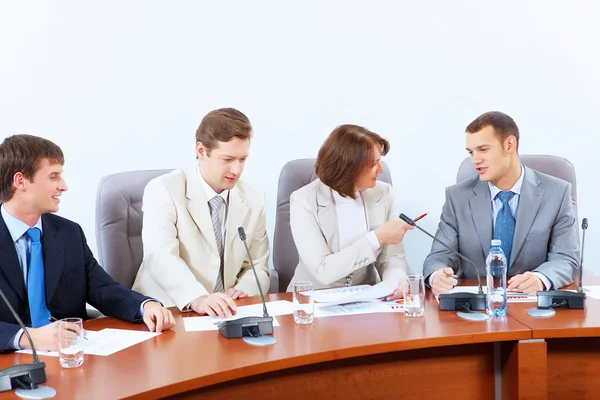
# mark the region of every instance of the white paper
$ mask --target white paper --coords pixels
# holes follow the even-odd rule
[[[314,301],[317,303],[326,303],[336,301],[357,293],[371,287],[370,285],[356,285],[358,286],[341,287],[337,288],[314,290]]]
[[[507,291],[507,299],[508,303],[534,302],[537,302],[537,295],[527,295],[522,293]],[[475,294],[479,293],[478,286],[455,286],[449,293],[471,293]],[[435,296],[437,301],[439,302],[438,296]],[[484,287],[484,293],[486,293],[486,289]]]
[[[86,336],[87,340],[83,340],[83,346],[84,354],[91,355],[107,356],[137,344],[161,334],[162,333],[139,331],[107,328],[99,331],[92,331],[86,330]],[[38,355],[58,357],[58,351],[37,351]],[[30,349],[18,350],[19,353],[32,354]]]
[[[587,297],[591,297],[600,300],[600,286],[584,286],[583,288],[585,293]]]
[[[331,301],[325,303],[331,305],[342,304],[376,300],[390,295],[397,289],[399,282],[392,279],[387,279],[375,285],[367,287],[366,289],[353,292],[345,296],[338,296]]]
[[[192,331],[201,331],[218,330],[218,324],[224,321],[233,320],[246,317],[250,317],[263,316],[263,306],[261,302],[257,304],[237,307],[237,314],[229,318],[221,318],[209,316],[193,317],[185,317],[183,318],[185,330],[189,332]],[[266,303],[269,316],[273,317],[283,315],[293,314],[293,303],[288,301],[275,301]],[[275,318],[273,318],[273,326],[279,326],[279,324]]]
[[[402,300],[397,301],[378,301],[364,302],[341,304],[337,305],[321,304],[315,308],[315,317],[319,318],[322,317],[336,316],[361,314],[382,313],[404,312],[404,306]]]

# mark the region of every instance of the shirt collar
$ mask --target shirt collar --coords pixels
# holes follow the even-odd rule
[[[517,181],[510,190],[512,192],[516,194],[516,195],[520,195],[524,179],[525,171],[523,166],[521,163],[521,173],[519,178]],[[488,184],[492,201],[494,201],[498,193],[502,191],[502,190],[497,187],[490,182],[488,182]]]
[[[1,215],[5,222],[14,243],[15,242],[20,239],[31,227],[22,221],[15,217],[10,214],[3,204],[0,208]],[[43,233],[42,226],[42,221],[41,216],[33,227],[39,228]]]
[[[200,179],[201,184],[205,193],[207,201],[209,201],[216,196],[219,195],[222,197],[226,205],[228,202],[228,198],[229,190],[225,190],[219,194],[216,193],[212,188],[206,181],[202,175],[200,169],[199,164],[197,168],[197,173]]]

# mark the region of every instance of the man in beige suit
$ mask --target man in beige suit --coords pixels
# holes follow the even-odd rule
[[[236,109],[226,108],[212,111],[205,116],[196,133],[196,146],[197,166],[189,170],[179,169],[154,179],[146,187],[143,198],[143,223],[142,234],[144,257],[134,285],[135,290],[162,301],[166,305],[175,305],[181,310],[216,316],[228,317],[236,312],[235,299],[260,294],[243,243],[238,236],[238,227],[243,227],[247,236],[247,241],[263,292],[269,289],[269,243],[266,231],[265,213],[266,203],[264,194],[257,192],[240,180],[249,151],[252,128],[247,117]]]

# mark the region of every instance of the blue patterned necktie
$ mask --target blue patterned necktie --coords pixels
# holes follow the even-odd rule
[[[29,263],[27,277],[27,284],[31,324],[34,329],[48,324],[51,315],[47,307],[46,301],[44,265],[43,260],[42,246],[40,241],[41,233],[40,229],[36,228],[31,228],[26,232],[31,240]]]
[[[502,206],[498,212],[496,219],[494,233],[494,239],[501,239],[501,247],[507,259],[507,268],[509,267],[513,241],[513,238],[515,230],[515,219],[512,214],[509,202],[515,194],[513,191],[502,191],[497,194],[497,198],[501,200]]]

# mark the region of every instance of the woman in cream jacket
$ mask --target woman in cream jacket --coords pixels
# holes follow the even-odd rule
[[[389,151],[389,142],[373,132],[355,125],[342,125],[335,129],[320,148],[316,163],[316,173],[319,178],[293,193],[290,198],[290,221],[292,234],[299,253],[299,263],[287,291],[292,291],[294,281],[312,281],[315,289],[371,284],[390,279],[398,282],[398,288],[387,299],[402,297],[403,284],[408,268],[402,243],[405,232],[414,228],[398,219],[391,186],[376,179],[382,171],[381,157]]]

